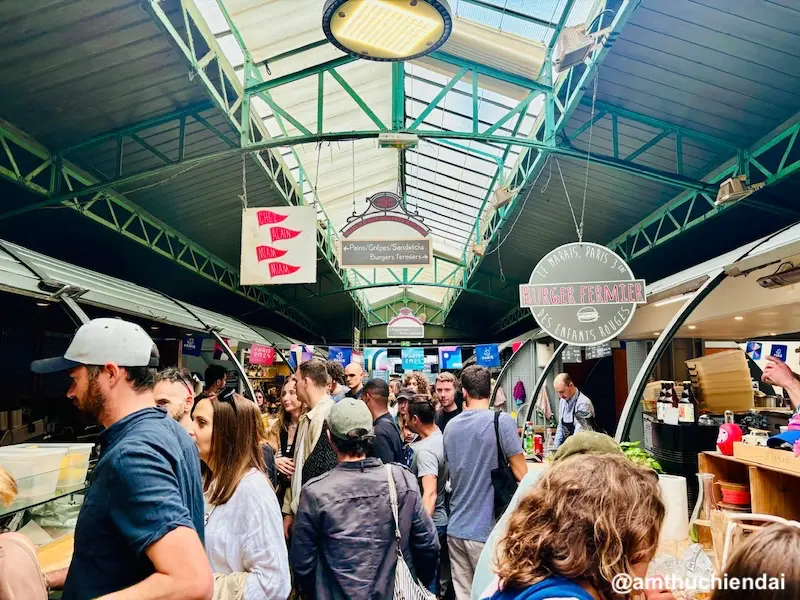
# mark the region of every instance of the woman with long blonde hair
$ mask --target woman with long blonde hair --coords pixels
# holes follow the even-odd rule
[[[278,500],[282,503],[285,492],[291,485],[291,478],[295,470],[295,463],[294,459],[296,435],[299,422],[305,408],[297,396],[294,376],[286,379],[281,389],[280,399],[281,403],[277,421],[271,431],[270,439],[276,441],[276,468],[278,472],[278,484],[277,488]]]
[[[655,554],[665,511],[656,474],[637,466],[624,456],[604,455],[578,455],[554,463],[532,490],[521,501],[509,520],[507,532],[499,543],[494,569],[498,577],[493,595],[490,590],[481,597],[499,600],[566,598],[580,600],[628,600],[631,596],[616,592],[612,583],[618,576],[645,578],[648,565]]]
[[[234,598],[242,600],[286,599],[291,589],[287,552],[282,533],[282,515],[274,490],[267,477],[260,443],[263,433],[260,411],[255,403],[244,398],[229,387],[218,395],[202,399],[194,406],[192,436],[196,443],[203,466],[203,485],[206,502],[205,548],[215,577],[214,598]]]

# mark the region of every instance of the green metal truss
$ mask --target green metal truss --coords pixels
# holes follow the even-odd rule
[[[270,136],[263,122],[250,112],[250,95],[245,94],[243,85],[219,45],[193,0],[181,0],[181,11],[183,26],[180,31],[170,19],[157,0],[142,0],[144,7],[167,36],[189,68],[193,79],[199,81],[210,100],[225,116],[229,125],[238,135],[238,144],[231,148],[231,153],[241,153],[242,147],[254,142],[266,142],[270,140]],[[314,185],[301,168],[297,181],[278,152],[270,150],[281,146],[275,143],[251,154],[255,162],[272,181],[287,204],[299,205],[308,204],[302,189],[307,185],[315,194]],[[319,219],[325,226],[317,230],[318,249],[344,286],[347,282],[348,273],[338,265],[338,257],[333,250],[336,231],[320,203],[316,203]],[[245,57],[245,84],[258,83],[261,77],[248,51],[225,9],[224,4],[219,4]],[[351,297],[359,311],[366,317],[369,307],[365,299],[355,292]],[[277,123],[285,130],[281,115],[277,115]],[[215,70],[214,78],[209,76],[209,72]],[[270,98],[268,94],[263,94],[265,100]]]
[[[706,193],[688,192],[679,196],[609,243],[608,247],[629,261],[638,258],[677,236],[742,203],[755,205],[766,210],[767,205],[757,203],[757,191],[753,196],[739,201],[716,204],[714,196]],[[795,117],[795,122],[767,141],[751,150],[739,152],[735,159],[710,178],[711,183],[718,185],[727,178],[742,174],[747,175],[751,184],[763,184],[767,187],[778,184],[800,169],[800,143],[797,138],[800,133],[800,121]],[[492,332],[500,332],[530,317],[530,309],[515,307],[493,325]],[[787,213],[789,217],[798,218],[797,214]]]
[[[64,200],[63,205],[94,221],[103,225],[169,259],[185,268],[273,311],[313,334],[317,334],[316,326],[309,318],[264,286],[240,286],[238,269],[212,254],[177,231],[165,224],[122,196],[110,191],[95,193],[88,201]],[[97,181],[93,176],[72,164],[60,155],[55,155],[26,135],[4,121],[0,121],[0,175],[39,196],[46,196],[60,187],[69,189],[90,186]]]
[[[691,192],[680,195],[610,243],[609,247],[628,260],[637,258],[682,233],[735,206],[742,201],[715,204],[715,195]],[[711,178],[711,183],[718,184],[731,176],[746,175],[750,184],[764,183],[766,187],[778,184],[800,169],[800,144],[797,139],[800,128],[800,119],[772,139],[752,150],[740,152],[729,166]]]

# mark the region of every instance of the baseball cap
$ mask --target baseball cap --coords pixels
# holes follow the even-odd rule
[[[398,401],[402,399],[407,400],[405,401],[410,401],[417,392],[412,388],[402,388],[396,396],[396,400]]]
[[[119,319],[111,318],[98,318],[84,324],[79,328],[63,356],[33,361],[30,366],[33,372],[43,374],[69,370],[82,365],[93,365],[98,366],[114,363],[122,367],[159,367],[159,353],[152,339],[139,325]]]
[[[373,421],[372,416],[365,403],[361,400],[353,398],[346,398],[333,405],[331,409],[327,420],[329,429],[333,436],[340,439],[348,439],[350,432],[361,429],[366,430],[368,435],[372,435],[373,429]]]
[[[791,446],[798,440],[800,440],[800,414],[794,414],[789,422],[787,431],[771,437],[767,440],[767,445],[771,448],[779,448],[784,444],[788,444]]]
[[[582,431],[569,436],[565,442],[559,447],[553,458],[555,462],[577,454],[615,454],[619,455],[623,454],[622,450],[615,440],[608,435],[592,431]]]

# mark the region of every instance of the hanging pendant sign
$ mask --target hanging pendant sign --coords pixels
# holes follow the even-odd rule
[[[387,338],[411,338],[415,339],[424,338],[424,324],[419,318],[415,316],[411,310],[407,308],[402,308],[397,316],[390,320],[387,326]],[[401,342],[401,346],[405,345]]]
[[[368,207],[362,214],[349,217],[345,226],[341,231],[342,237],[340,244],[340,262],[343,267],[362,267],[366,268],[387,267],[425,267],[433,264],[433,252],[428,228],[420,215],[407,211],[398,195],[391,192],[380,192],[367,199]]]
[[[291,207],[250,208],[243,210],[240,275],[240,285],[315,283],[317,278],[316,212],[314,206],[295,206]]]
[[[553,338],[574,346],[590,346],[606,342],[620,335],[632,320],[637,304],[646,304],[646,284],[644,280],[634,278],[632,271],[622,258],[604,246],[586,242],[562,245],[551,251],[541,259],[532,273],[528,284],[519,285],[520,307],[529,307],[540,327]]]

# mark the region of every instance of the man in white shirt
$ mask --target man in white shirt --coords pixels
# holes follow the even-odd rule
[[[302,484],[303,465],[318,442],[326,419],[334,403],[328,393],[328,374],[325,362],[314,359],[301,364],[295,374],[297,397],[307,407],[307,412],[301,417],[296,434],[295,468],[290,489],[286,493],[283,506],[284,522],[284,532],[287,539],[297,511]]]
[[[592,401],[576,387],[571,377],[566,373],[561,373],[555,377],[554,388],[561,401],[558,415],[559,420],[555,438],[555,445],[557,449],[565,440],[572,435],[583,430],[582,426],[575,416],[576,412],[585,413],[594,418],[595,413]]]

